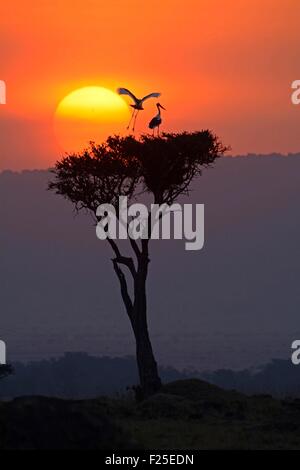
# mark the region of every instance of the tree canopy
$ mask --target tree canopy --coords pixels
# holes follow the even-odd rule
[[[159,137],[144,135],[138,140],[133,136],[122,137],[118,136],[109,137],[106,142],[99,145],[91,142],[90,147],[81,153],[66,155],[62,160],[57,162],[53,171],[55,178],[49,185],[50,189],[70,200],[79,210],[83,208],[88,209],[95,213],[98,206],[103,203],[109,203],[117,206],[119,196],[127,196],[129,200],[133,199],[143,192],[152,193],[155,203],[160,204],[166,203],[172,204],[179,195],[188,193],[191,181],[202,173],[203,168],[211,166],[217,158],[223,155],[226,149],[210,130],[190,133],[166,133]]]

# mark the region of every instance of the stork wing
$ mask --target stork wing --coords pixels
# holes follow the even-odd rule
[[[143,102],[148,99],[151,98],[156,98],[162,95],[160,94],[162,93],[155,92],[153,93],[151,93],[143,97],[141,101]]]
[[[123,95],[128,95],[136,102],[138,102],[139,101],[133,93],[129,90],[125,88],[118,88],[117,91],[118,94]]]

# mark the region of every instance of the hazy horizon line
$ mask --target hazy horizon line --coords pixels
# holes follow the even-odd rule
[[[238,154],[232,155],[232,154],[221,157],[223,160],[227,158],[232,159],[239,159],[272,158],[291,158],[300,157],[300,149],[299,152],[279,153],[281,152],[261,153],[257,153],[249,152],[246,154]],[[49,172],[52,167],[46,168],[30,168],[14,169],[8,168],[0,169],[0,175],[7,173],[11,173],[20,174],[30,172]],[[53,165],[54,167],[54,162]]]

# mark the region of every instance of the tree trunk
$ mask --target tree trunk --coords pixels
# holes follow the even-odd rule
[[[161,381],[159,377],[157,364],[155,360],[151,343],[149,336],[146,313],[146,309],[140,304],[135,306],[135,312],[134,316],[133,327],[136,343],[136,355],[139,375],[142,392],[142,397],[144,398],[157,392],[161,386]],[[137,294],[139,298],[141,294]]]
[[[142,252],[137,251],[138,266],[136,270],[132,258],[122,257],[116,245],[112,240],[109,241],[117,257],[112,260],[114,268],[120,283],[122,298],[135,335],[136,345],[136,355],[141,389],[140,398],[144,398],[157,392],[161,386],[161,381],[158,372],[157,364],[155,360],[149,335],[147,321],[146,281],[147,277],[149,260],[148,255],[148,241],[143,241]],[[119,264],[126,265],[132,276],[134,283],[134,296],[133,301],[129,293],[126,278]]]
[[[161,387],[161,381],[158,372],[158,368],[154,356],[148,330],[147,317],[146,286],[146,281],[149,261],[147,256],[142,256],[139,262],[139,264],[134,285],[134,294],[133,317],[132,325],[136,341],[136,355],[140,381],[143,397],[149,396],[157,392]]]
[[[161,381],[158,372],[157,364],[155,360],[150,340],[148,335],[148,331],[146,330],[135,333],[136,337],[136,352],[139,375],[142,394],[141,398],[145,398],[152,395],[157,392],[158,392],[161,387]]]

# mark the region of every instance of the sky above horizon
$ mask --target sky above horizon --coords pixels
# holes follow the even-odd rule
[[[285,153],[300,151],[300,135],[299,130],[300,108],[291,104],[291,83],[300,78],[299,64],[300,38],[299,26],[300,4],[298,0],[190,0],[184,2],[175,0],[151,1],[124,0],[105,2],[97,0],[13,0],[1,6],[0,25],[0,51],[1,57],[0,80],[5,80],[7,87],[7,105],[0,105],[0,169],[48,168],[62,153],[54,133],[54,114],[59,103],[70,92],[84,86],[99,86],[114,90],[119,86],[126,86],[141,96],[151,91],[162,91],[161,101],[166,108],[163,129],[169,131],[212,129],[226,145],[231,145],[233,154],[278,152]],[[153,103],[148,106],[139,122],[138,132],[146,130],[145,124],[155,113]]]

